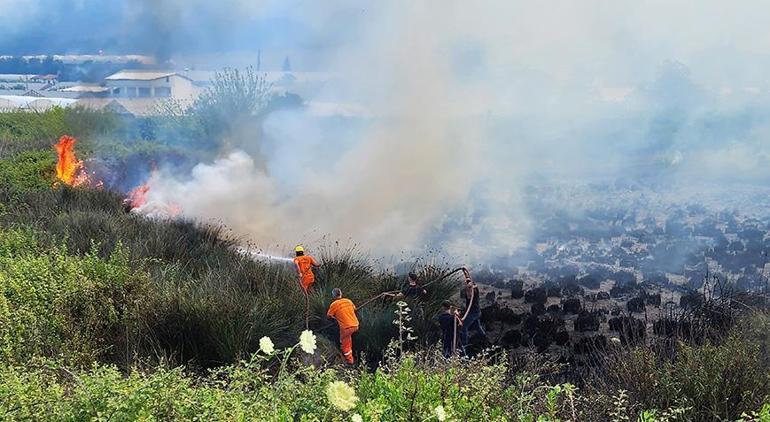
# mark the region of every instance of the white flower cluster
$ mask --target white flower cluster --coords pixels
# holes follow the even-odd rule
[[[301,334],[299,344],[301,349],[308,354],[314,354],[317,347],[316,342],[316,337],[311,330],[304,330]]]
[[[359,399],[356,395],[354,388],[342,381],[333,381],[327,385],[326,392],[328,401],[336,408],[343,411],[351,411],[355,406]]]
[[[275,351],[274,344],[270,338],[266,336],[265,336],[260,339],[259,343],[261,352],[267,355],[272,355]]]

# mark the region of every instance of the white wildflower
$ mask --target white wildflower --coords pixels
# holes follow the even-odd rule
[[[434,410],[435,415],[438,421],[442,422],[446,420],[447,418],[447,414],[443,406],[439,405]]]
[[[302,350],[308,354],[314,354],[317,347],[316,344],[316,337],[311,330],[304,330],[301,334],[299,344]]]
[[[340,381],[335,381],[328,384],[326,390],[327,397],[330,403],[336,408],[343,411],[349,411],[353,409],[358,401],[359,400],[355,393],[354,389],[344,382]]]
[[[259,341],[259,343],[260,351],[265,354],[269,355],[273,354],[275,350],[274,345],[274,344],[270,338],[266,336],[263,336]]]

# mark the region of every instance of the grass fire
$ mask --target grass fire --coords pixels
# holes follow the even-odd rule
[[[471,6],[462,2],[257,2],[30,0],[0,6],[0,303],[0,420],[538,421],[765,421],[770,419],[770,147],[770,86],[764,73],[768,35],[765,3],[704,1],[691,5],[589,1],[553,5],[495,0]]]
[[[77,140],[73,137],[64,135],[59,138],[58,142],[54,147],[57,153],[56,174],[58,180],[70,186],[77,186],[87,181],[87,177],[82,162],[76,158],[74,148]]]

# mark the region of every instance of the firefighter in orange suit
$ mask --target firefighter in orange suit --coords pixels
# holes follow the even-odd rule
[[[299,277],[301,286],[306,294],[308,293],[310,288],[315,283],[315,277],[313,271],[314,268],[319,268],[320,264],[311,256],[305,254],[304,246],[297,246],[295,249],[296,256],[294,261]]]
[[[355,313],[356,307],[351,300],[342,297],[342,291],[338,288],[333,288],[332,293],[334,299],[327,313],[327,316],[336,320],[339,324],[341,348],[343,355],[348,363],[352,365],[355,361],[353,353],[352,335],[359,330],[359,322]]]

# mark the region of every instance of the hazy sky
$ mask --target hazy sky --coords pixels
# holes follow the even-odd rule
[[[348,30],[356,23],[348,16],[362,11],[358,8],[337,8],[336,3],[329,2],[330,8],[316,8],[313,2],[294,1],[198,0],[0,0],[0,54],[38,54],[95,53],[101,50],[114,54],[128,53],[157,54],[163,58],[227,53],[248,55],[260,49],[269,57],[275,57],[275,67],[281,66],[278,58],[292,52],[309,66],[328,48],[337,45],[342,41],[334,38],[340,33],[333,28],[343,19]],[[307,14],[312,7],[312,18]]]

